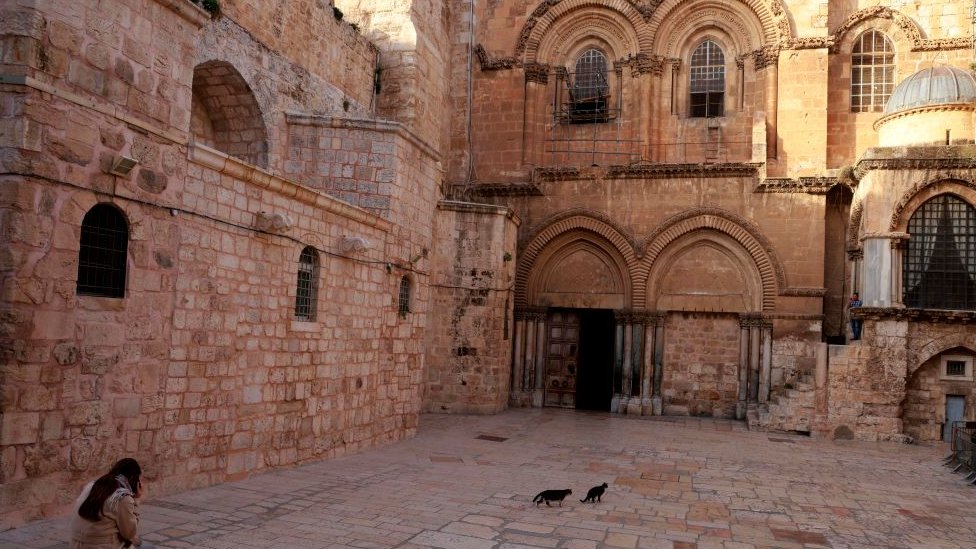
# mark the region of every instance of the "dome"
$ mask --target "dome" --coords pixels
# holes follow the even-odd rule
[[[965,103],[973,102],[976,98],[976,78],[968,71],[943,65],[927,68],[917,72],[900,83],[894,90],[885,107],[884,114],[888,115],[909,109],[934,105]]]

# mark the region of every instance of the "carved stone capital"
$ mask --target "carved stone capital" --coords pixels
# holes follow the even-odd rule
[[[531,62],[524,65],[525,77],[525,81],[528,83],[547,84],[549,73],[551,67],[547,64]]]
[[[778,61],[780,51],[780,47],[777,45],[768,45],[752,52],[754,64],[756,70],[762,70],[768,67],[775,66]]]

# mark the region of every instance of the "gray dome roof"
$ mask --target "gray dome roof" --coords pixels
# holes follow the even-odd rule
[[[885,107],[884,114],[886,115],[913,108],[934,105],[976,102],[976,79],[971,72],[949,66],[941,65],[927,68],[917,72],[900,83],[894,90]]]

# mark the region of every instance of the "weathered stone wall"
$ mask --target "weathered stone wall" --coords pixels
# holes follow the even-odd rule
[[[427,331],[426,389],[425,410],[435,412],[489,413],[504,410],[509,397],[513,332],[513,294],[515,238],[518,222],[507,209],[461,202],[441,202],[435,232],[439,252],[431,266],[431,310],[437,312],[431,316]]]

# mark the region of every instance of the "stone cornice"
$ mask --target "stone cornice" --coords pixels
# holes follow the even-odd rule
[[[824,288],[808,287],[810,288],[800,287],[794,287],[790,288],[787,288],[782,291],[780,295],[795,297],[822,297],[826,295],[827,290]]]
[[[497,58],[489,54],[481,44],[478,44],[474,50],[479,62],[482,71],[489,71],[511,69],[520,65],[520,63],[515,57],[507,57]]]
[[[580,180],[587,179],[595,179],[595,175],[592,172],[584,173],[577,167],[539,167],[534,170],[533,175],[536,180],[549,182],[556,181]]]
[[[887,320],[960,324],[976,323],[976,311],[950,310],[924,309],[896,307],[862,307],[851,309],[851,317],[875,320]]]
[[[489,215],[502,216],[514,221],[517,226],[521,224],[521,219],[514,210],[506,206],[501,206],[488,204],[467,202],[452,200],[442,200],[437,203],[437,209],[441,210]]]
[[[403,138],[415,146],[423,153],[435,161],[440,161],[441,156],[436,149],[399,122],[368,118],[352,118],[312,115],[301,113],[286,112],[285,116],[287,124],[373,131],[383,133],[391,133]]]
[[[199,6],[188,0],[155,0],[155,2],[172,11],[179,15],[186,20],[198,27],[202,27],[211,20],[211,14]]]
[[[862,179],[864,174],[872,170],[938,170],[961,169],[976,169],[976,158],[961,158],[932,157],[928,158],[895,158],[873,159],[861,159],[856,166],[856,172],[860,174],[858,180]]]
[[[884,124],[893,120],[917,114],[931,112],[966,111],[972,111],[976,110],[972,102],[960,102],[956,103],[951,103],[919,106],[903,110],[884,116],[873,123],[873,129],[878,130]]]
[[[755,163],[684,164],[651,164],[647,163],[622,166],[610,166],[607,170],[606,179],[646,179],[707,177],[757,177],[761,164]]]
[[[769,178],[762,181],[753,191],[757,193],[798,193],[819,195],[824,194],[833,186],[839,182],[836,177],[800,177],[796,179],[786,178]]]
[[[504,183],[490,184],[480,183],[470,187],[469,192],[474,196],[480,196],[484,197],[495,196],[513,197],[522,196],[543,196],[542,191],[535,185],[531,183]]]

